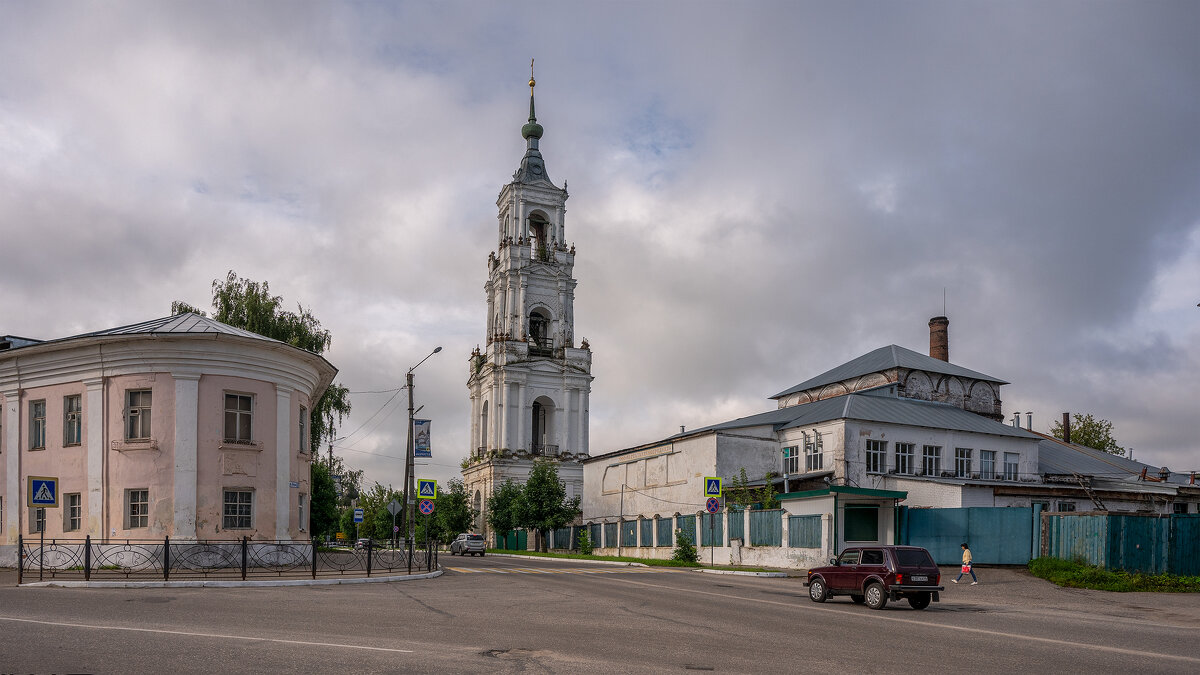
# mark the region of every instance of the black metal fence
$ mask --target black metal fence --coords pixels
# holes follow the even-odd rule
[[[18,584],[35,580],[125,580],[130,581],[208,579],[295,579],[344,576],[349,577],[422,573],[436,569],[438,564],[436,543],[423,549],[392,548],[370,540],[362,547],[342,547],[313,540],[274,541],[251,540],[247,537],[237,540],[124,540],[94,540],[89,536],[84,539],[18,539]]]

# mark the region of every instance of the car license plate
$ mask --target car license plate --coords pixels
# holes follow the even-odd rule
[[[923,582],[928,581],[928,575],[912,575],[911,580],[915,582]]]

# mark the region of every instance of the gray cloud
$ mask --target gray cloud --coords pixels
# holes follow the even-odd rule
[[[1200,316],[1195,293],[1200,256],[1200,47],[1191,34],[1200,12],[1189,4],[925,3],[640,5],[636,21],[624,5],[343,5],[9,4],[0,9],[0,331],[48,338],[162,316],[175,298],[206,306],[212,280],[232,268],[311,308],[335,336],[330,358],[355,392],[395,388],[406,369],[439,343],[446,349],[419,370],[418,396],[436,425],[436,475],[448,478],[467,449],[466,354],[484,339],[485,260],[496,244],[494,196],[519,162],[528,58],[538,57],[538,106],[549,173],[570,183],[567,235],[578,247],[577,331],[595,348],[592,449],[601,452],[770,407],[767,396],[870,349],[892,342],[921,350],[946,288],[954,361],[1008,380],[1006,410],[1030,411],[1046,426],[1064,410],[1091,412],[1114,421],[1119,440],[1148,460],[1197,469],[1193,445]],[[376,480],[399,483],[402,440],[404,411],[388,408],[341,450]],[[378,410],[388,395],[357,394],[347,434]]]

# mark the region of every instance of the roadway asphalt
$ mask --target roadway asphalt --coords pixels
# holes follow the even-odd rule
[[[703,671],[728,672],[933,672],[1190,673],[1200,671],[1200,603],[1194,595],[1122,594],[1060,589],[1020,571],[978,568],[980,586],[949,584],[941,602],[917,612],[902,601],[875,612],[841,597],[823,604],[811,603],[800,578],[764,578],[709,574],[666,568],[616,567],[492,556],[480,558],[442,557],[446,575],[432,580],[346,586],[227,589],[70,589],[14,587],[15,573],[0,571],[0,672],[46,673],[279,672],[473,672],[622,673]]]

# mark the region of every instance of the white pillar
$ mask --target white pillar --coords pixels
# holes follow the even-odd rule
[[[497,450],[501,447],[498,434],[500,409],[498,404],[499,398],[499,386],[496,372],[493,371],[492,376],[491,391],[487,435],[489,449]]]
[[[507,448],[511,450],[515,449],[509,442],[510,435],[509,430],[509,407],[510,385],[506,382],[502,382],[500,386],[500,398],[497,408],[497,412],[500,418],[499,437],[500,435],[498,447],[502,449]]]
[[[85,532],[94,537],[106,537],[103,517],[105,494],[104,474],[105,454],[105,420],[104,377],[83,380],[86,390],[86,399],[85,408],[87,435],[86,440],[86,475],[87,499]]]
[[[5,448],[7,456],[6,460],[6,501],[4,515],[4,539],[11,544],[15,544],[20,531],[20,513],[24,507],[21,499],[20,448],[20,427],[21,427],[19,390],[14,389],[3,392],[5,398],[3,428],[6,438]]]
[[[526,384],[523,382],[518,382],[518,390],[516,412],[516,438],[515,447],[518,449],[523,448],[530,449],[532,444],[526,444],[525,439],[525,422],[527,417],[526,390]],[[533,431],[531,426],[530,433],[531,440],[536,441],[532,436]]]
[[[175,383],[174,457],[174,524],[171,537],[181,539],[195,539],[197,535],[196,526],[198,482],[198,385],[200,373],[172,373]]]
[[[275,440],[276,448],[275,538],[279,540],[287,540],[292,538],[289,532],[289,525],[291,512],[290,487],[292,453],[290,445],[291,417],[290,418],[292,388],[277,384],[277,410]]]
[[[581,398],[580,411],[581,427],[582,433],[580,437],[580,452],[584,454],[588,454],[588,389],[580,389]]]

